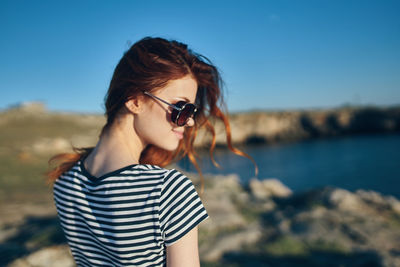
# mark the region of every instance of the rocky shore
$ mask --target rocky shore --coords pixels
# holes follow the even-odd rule
[[[328,137],[346,135],[372,133],[387,133],[400,132],[400,107],[382,108],[374,107],[343,108],[319,110],[279,111],[266,111],[239,113],[230,115],[231,131],[234,144],[264,144],[280,142],[288,142],[307,139]],[[222,145],[226,144],[224,131],[222,123],[216,123],[217,144]],[[210,137],[204,136],[196,141],[198,146],[207,145],[210,141]]]
[[[321,188],[306,192],[294,193],[276,179],[252,180],[247,187],[240,186],[236,175],[215,179],[211,187],[204,195],[205,203],[211,214],[211,219],[203,225],[203,232],[201,251],[204,262],[216,262],[220,264],[210,266],[400,266],[400,202],[394,197],[382,195],[376,192],[359,190],[353,193],[339,188]]]
[[[321,188],[305,192],[294,193],[277,179],[251,180],[247,186],[240,185],[237,175],[206,177],[206,191],[201,197],[211,218],[201,224],[199,238],[202,266],[357,266],[386,266],[391,267],[400,266],[400,201],[391,196],[384,196],[376,192],[362,190],[351,192],[338,188]],[[20,224],[9,224],[1,226],[1,266],[17,267],[74,266],[54,213],[43,216],[33,216],[25,218]],[[189,174],[196,184],[197,179],[195,174]]]

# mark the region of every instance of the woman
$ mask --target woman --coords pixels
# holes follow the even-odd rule
[[[61,154],[52,158],[51,162],[58,162],[58,166],[49,173],[50,180],[54,181],[54,197],[60,221],[75,260],[78,266],[199,266],[197,235],[197,225],[208,216],[190,180],[180,172],[163,168],[173,160],[186,156],[197,166],[194,154],[193,145],[198,128],[204,127],[212,134],[211,155],[215,145],[215,134],[210,119],[215,118],[222,120],[226,127],[228,144],[232,151],[241,155],[247,156],[232,147],[228,121],[218,106],[221,101],[220,85],[221,81],[218,71],[206,58],[189,50],[186,45],[176,41],[148,37],[137,42],[125,53],[116,68],[107,94],[105,103],[107,122],[103,128],[98,142],[95,148],[76,149],[77,154]]]

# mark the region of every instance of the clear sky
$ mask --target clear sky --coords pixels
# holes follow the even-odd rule
[[[0,110],[24,101],[44,101],[49,110],[87,112],[103,112],[103,99],[114,68],[125,50],[134,42],[146,36],[158,36],[180,40],[188,44],[193,50],[210,58],[221,70],[225,83],[225,99],[229,110],[321,108],[337,107],[345,104],[360,105],[372,104],[382,106],[400,104],[400,1],[374,0],[353,0],[231,1],[154,1],[115,0],[41,1],[0,0]]]

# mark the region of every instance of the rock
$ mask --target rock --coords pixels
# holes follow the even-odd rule
[[[273,197],[287,197],[291,195],[292,191],[278,180],[279,179],[271,179],[259,180],[254,178],[250,180],[249,184],[249,188],[251,192],[252,195],[258,199],[267,199]]]
[[[42,154],[68,152],[66,151],[71,151],[72,146],[70,142],[64,138],[59,137],[57,138],[42,138],[34,143],[33,142],[31,150],[35,153]]]
[[[227,197],[219,197],[211,200],[205,201],[204,205],[205,205],[207,211],[210,217],[209,219],[202,223],[202,228],[208,231],[215,232],[224,229],[234,227],[238,227],[242,226],[246,224],[245,220],[238,210]]]
[[[9,264],[8,267],[51,267],[56,266],[71,267],[75,266],[75,264],[69,249],[67,245],[61,246],[54,246],[45,248],[31,254],[21,259],[17,259],[17,260]]]
[[[387,200],[389,204],[391,207],[391,209],[399,215],[400,215],[400,201],[398,200],[394,197],[390,196]]]
[[[396,197],[390,196],[384,196],[379,193],[374,191],[358,190],[357,190],[356,194],[369,206],[373,205],[375,207],[380,210],[390,210],[400,214],[400,201],[395,198]]]
[[[220,259],[222,255],[226,252],[232,251],[239,250],[242,246],[256,243],[262,236],[262,232],[259,225],[255,223],[249,225],[245,228],[239,231],[223,236],[220,238],[210,246],[204,248],[199,251],[201,251],[202,259],[208,261],[216,261]]]
[[[338,209],[342,210],[353,211],[357,212],[361,210],[365,210],[367,208],[365,204],[361,198],[357,195],[352,193],[347,190],[341,189],[336,189],[329,193],[327,197],[328,201],[330,204]]]
[[[239,182],[239,179],[237,175],[232,175],[228,176],[219,176],[212,178],[211,184],[207,186],[202,198],[205,207],[211,218],[202,223],[202,228],[208,231],[213,232],[218,231],[222,229],[236,227],[240,227],[246,225],[246,221],[236,206],[233,201],[238,195],[243,194],[243,190]]]
[[[383,266],[398,266],[400,258],[396,252],[400,246],[400,217],[393,207],[393,203],[398,203],[394,197],[385,197],[376,192],[360,190],[354,193],[342,189],[332,188],[323,188],[309,192],[296,194],[279,204],[275,210],[271,211],[268,217],[276,220],[269,219],[269,223],[278,227],[281,236],[288,236],[302,242],[306,248],[310,248],[310,256],[314,250],[345,255],[356,255],[357,253],[374,254],[378,262],[383,262]],[[355,258],[349,266],[356,263]],[[332,265],[340,266],[339,262]]]
[[[334,189],[327,194],[327,200],[329,204],[341,210],[345,211],[345,210],[349,211],[356,212],[363,214],[369,214],[376,215],[377,211],[381,212],[394,212],[400,215],[400,201],[392,196],[384,196],[379,193],[374,191],[358,190],[354,193],[348,191],[343,189]]]

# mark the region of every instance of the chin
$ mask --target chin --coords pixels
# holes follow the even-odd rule
[[[170,142],[169,144],[163,143],[165,144],[160,144],[157,146],[167,151],[173,152],[174,151],[178,148],[179,144],[179,142]]]
[[[164,149],[171,152],[172,152],[176,150],[177,149],[179,144],[177,144],[173,146],[169,146]]]

